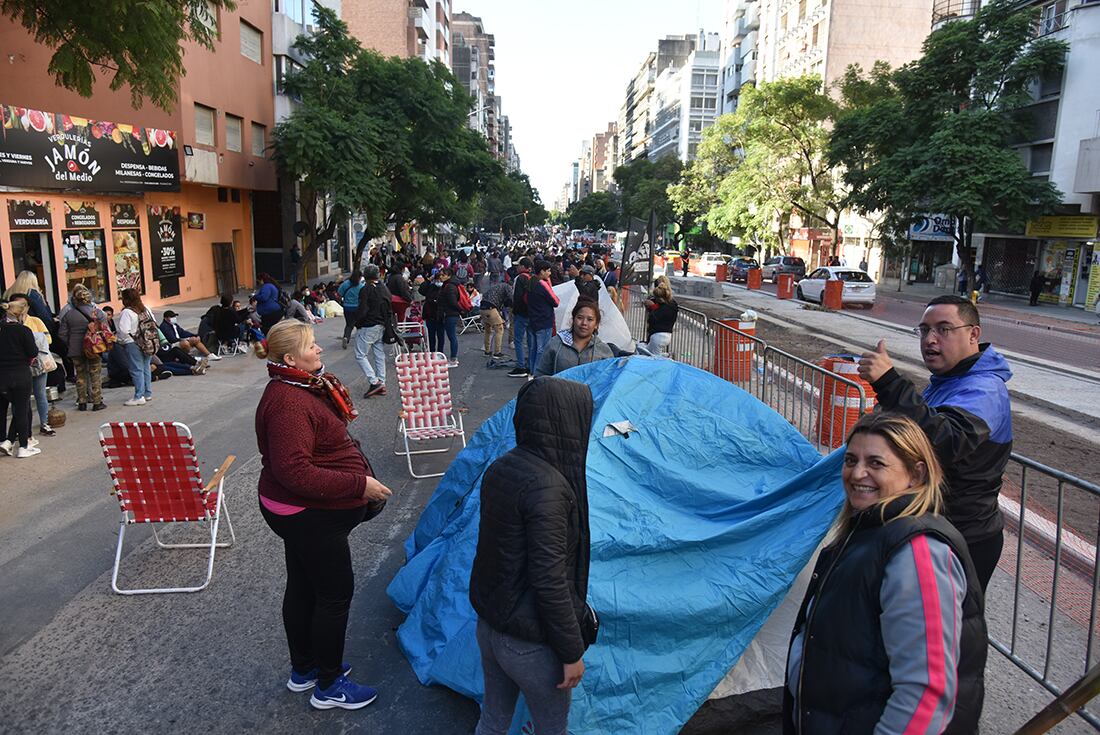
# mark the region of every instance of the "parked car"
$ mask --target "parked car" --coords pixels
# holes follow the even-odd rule
[[[766,260],[762,267],[762,278],[775,283],[779,274],[789,274],[793,275],[795,281],[802,279],[806,273],[805,263],[802,258],[793,256],[776,256]]]
[[[747,274],[750,269],[760,268],[759,262],[756,259],[742,256],[733,258],[728,265],[727,277],[730,282],[747,281]]]
[[[854,304],[870,308],[874,305],[876,297],[876,288],[873,279],[864,271],[854,268],[839,266],[820,267],[798,282],[796,295],[799,299],[822,303],[826,280],[843,281],[842,304]]]
[[[704,277],[715,277],[717,266],[729,262],[731,256],[715,252],[706,252],[701,254],[696,262],[698,267],[698,274]]]

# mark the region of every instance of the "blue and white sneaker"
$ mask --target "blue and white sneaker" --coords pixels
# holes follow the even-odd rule
[[[340,708],[350,710],[360,709],[372,703],[377,697],[377,691],[372,687],[355,683],[345,676],[341,676],[327,689],[315,688],[309,702],[314,708],[323,710],[334,708]]]
[[[291,673],[286,685],[289,690],[293,692],[305,692],[312,688],[317,684],[319,670],[315,667],[305,674],[299,674],[292,668]],[[350,673],[352,666],[345,661],[342,665],[342,676],[346,676]]]

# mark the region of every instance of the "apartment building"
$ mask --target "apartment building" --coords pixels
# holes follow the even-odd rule
[[[1029,222],[1022,232],[974,233],[976,262],[983,264],[995,292],[1024,295],[1035,272],[1042,274],[1044,285],[1040,299],[1047,303],[1093,309],[1100,294],[1100,240],[1097,235],[1100,218],[1100,97],[1097,93],[1097,71],[1100,67],[1100,3],[1096,0],[1051,0],[1029,3],[1040,8],[1036,35],[1064,40],[1070,46],[1062,71],[1040,80],[1032,87],[1033,102],[1022,111],[1031,120],[1030,132],[1011,142],[1034,176],[1052,182],[1063,194],[1058,213]],[[974,15],[978,2],[936,0],[933,12],[933,27]]]
[[[666,156],[675,156],[685,164],[694,159],[704,129],[712,125],[717,116],[720,99],[720,34],[700,32],[695,48],[680,67],[669,66],[658,75],[650,99],[651,142],[648,148],[648,158],[654,161]]]
[[[0,287],[6,287],[21,270],[34,271],[52,309],[62,307],[75,283],[89,286],[97,302],[119,305],[119,293],[126,288],[139,288],[150,307],[207,297],[253,285],[256,267],[254,249],[262,234],[256,197],[276,191],[276,173],[267,148],[275,121],[272,90],[272,6],[264,0],[241,0],[236,11],[218,10],[207,22],[218,31],[213,50],[189,43],[185,47],[187,74],[178,80],[178,100],[170,113],[148,104],[134,109],[128,89],[110,90],[108,77],[100,76],[90,99],[57,87],[47,68],[53,51],[36,43],[23,27],[7,19],[0,20],[0,41],[9,65],[0,77],[0,105],[3,115],[0,156],[26,164],[0,168],[0,195],[8,215],[0,219]]]
[[[451,0],[342,0],[340,10],[341,18],[347,23],[350,33],[365,47],[375,50],[384,55],[405,58],[420,58],[427,62],[438,61],[449,67],[451,63]]]
[[[499,123],[500,101],[495,88],[495,35],[486,32],[482,19],[467,12],[458,12],[451,19],[451,45],[469,48],[469,84],[467,88],[477,104],[471,115],[473,126],[486,137],[490,151],[499,158],[508,154],[501,146],[501,132]]]
[[[618,154],[618,165],[623,165],[639,158],[647,156],[652,134],[651,105],[650,99],[659,74],[669,67],[678,68],[683,65],[695,47],[697,37],[693,35],[667,36],[658,41],[657,50],[648,54],[635,75],[628,83],[617,123],[619,133]]]

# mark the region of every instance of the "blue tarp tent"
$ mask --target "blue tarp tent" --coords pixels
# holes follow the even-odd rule
[[[587,464],[592,554],[589,600],[601,616],[600,640],[585,654],[586,675],[574,694],[570,733],[676,733],[734,665],[821,541],[842,503],[839,452],[824,458],[782,417],[739,388],[711,374],[666,359],[635,357],[597,362],[566,371],[558,377],[586,382],[593,392],[595,407]],[[513,401],[484,423],[446,473],[406,544],[407,562],[388,587],[390,598],[408,617],[398,631],[398,640],[422,684],[440,684],[480,701],[483,685],[468,583],[478,535],[480,478],[493,460],[514,446]]]

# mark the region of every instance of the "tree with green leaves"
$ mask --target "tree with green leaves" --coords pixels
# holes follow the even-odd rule
[[[612,229],[616,227],[620,219],[620,207],[618,199],[615,195],[604,191],[600,191],[590,194],[582,199],[572,203],[565,214],[565,219],[573,229]]]
[[[946,213],[956,218],[956,249],[965,269],[970,272],[973,230],[1011,231],[1035,216],[1050,211],[1062,198],[1051,183],[1032,176],[1015,151],[1007,146],[1014,135],[1026,133],[1030,121],[1021,109],[1032,101],[1031,86],[1037,79],[1057,71],[1062,64],[1067,45],[1051,38],[1035,38],[1038,8],[1023,8],[1012,0],[996,0],[983,6],[971,20],[951,22],[925,39],[922,57],[893,71],[879,63],[867,74],[853,67],[839,84],[844,102],[829,145],[829,160],[842,167],[853,205],[863,212],[885,211],[899,229],[922,213]]]
[[[215,14],[219,8],[229,11],[236,9],[235,0],[102,0],[93,5],[77,0],[0,0],[0,14],[18,22],[33,35],[35,42],[54,51],[47,69],[58,85],[90,98],[100,75],[110,77],[110,90],[129,89],[133,106],[140,109],[145,99],[170,112],[176,104],[178,79],[185,74],[183,43],[191,41],[211,50],[217,37]]]
[[[350,36],[346,25],[330,9],[315,6],[317,32],[297,38],[295,47],[308,61],[285,81],[285,92],[299,101],[291,115],[276,126],[272,139],[273,158],[282,177],[295,188],[297,204],[304,222],[302,262],[309,262],[321,245],[333,237],[338,226],[354,212],[365,213],[370,236],[385,232],[386,204],[393,196],[390,183],[384,174],[384,163],[389,151],[401,143],[401,134],[376,115],[372,107],[359,101],[365,55],[357,40]],[[298,275],[299,285],[304,284],[306,275],[303,268]]]
[[[511,172],[505,173],[501,170],[486,183],[485,189],[479,198],[477,208],[478,214],[476,222],[483,230],[491,232],[502,232],[507,236],[522,232],[524,225],[540,225],[547,221],[548,214],[542,203],[538,193],[531,185],[528,176],[519,172]]]
[[[712,232],[721,237],[739,235],[757,249],[783,248],[782,234],[792,213],[796,213],[806,226],[826,227],[833,232],[834,250],[839,239],[840,216],[847,206],[846,192],[833,165],[825,155],[829,138],[829,127],[838,107],[823,89],[820,78],[813,76],[784,78],[744,90],[736,113],[722,116],[705,132],[698,156],[673,194],[678,207],[706,206],[703,218]]]
[[[685,239],[688,233],[695,228],[699,216],[705,209],[689,206],[686,199],[675,200],[671,190],[681,182],[685,169],[680,160],[673,156],[666,156],[654,161],[639,159],[616,169],[613,175],[619,188],[624,216],[648,220],[650,211],[655,210],[659,226],[675,224],[676,233],[672,244],[677,244]]]

